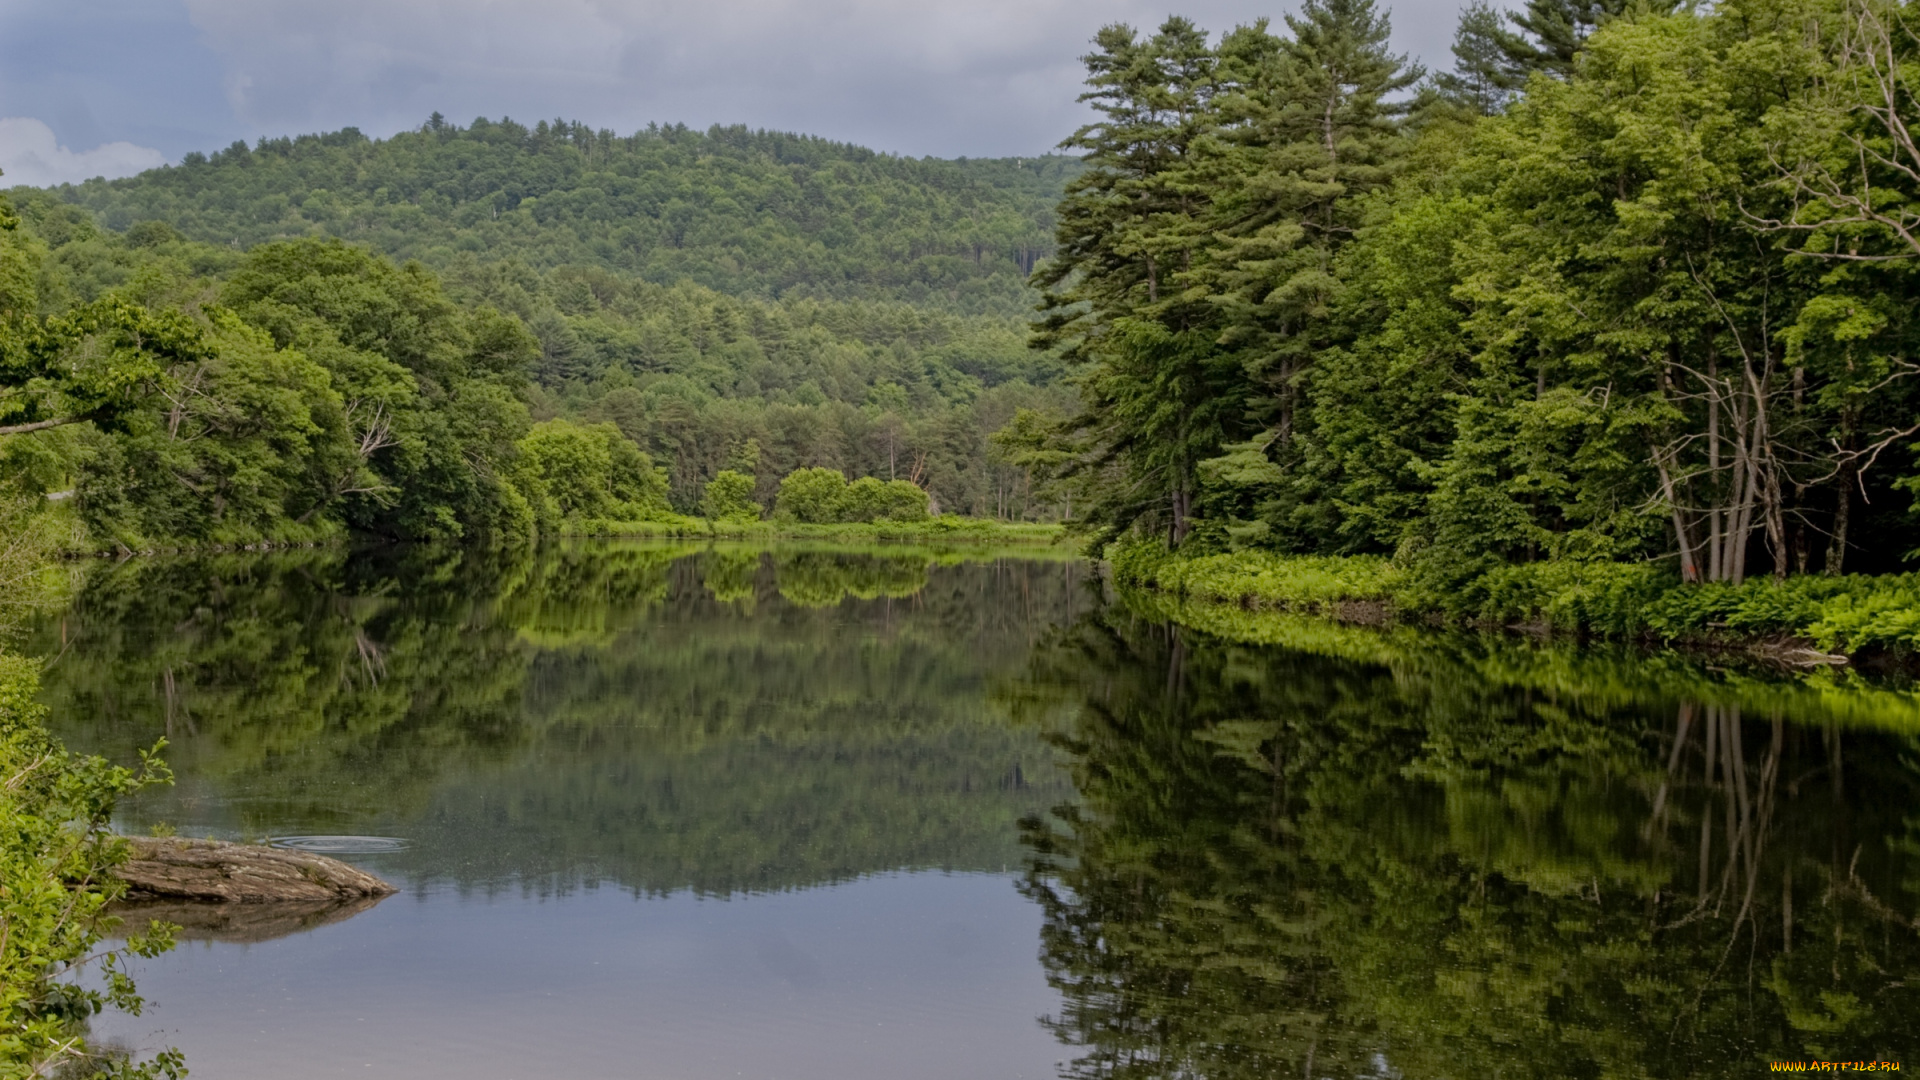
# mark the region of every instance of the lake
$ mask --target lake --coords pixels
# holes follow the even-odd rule
[[[1920,698],[1902,684],[1790,676],[1673,656],[1170,608],[1161,600],[1113,595],[1091,563],[1029,552],[740,548],[604,542],[509,554],[402,548],[139,560],[95,568],[68,610],[35,630],[58,734],[73,746],[123,759],[164,736],[178,781],[122,808],[123,829],[307,844],[384,875],[402,892],[363,910],[187,915],[180,949],[136,967],[148,1011],[96,1020],[96,1036],[135,1052],[180,1046],[196,1077],[1105,1077],[1746,1076],[1777,1060],[1905,1061],[1920,1040]]]

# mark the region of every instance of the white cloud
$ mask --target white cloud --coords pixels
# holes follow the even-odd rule
[[[0,186],[26,185],[40,187],[85,180],[96,176],[123,177],[166,164],[166,158],[160,151],[123,141],[107,143],[90,150],[76,152],[59,145],[51,128],[40,120],[29,118],[0,118]]]

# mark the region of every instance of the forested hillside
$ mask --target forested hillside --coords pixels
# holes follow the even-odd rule
[[[1454,72],[1432,81],[1387,48],[1387,17],[1367,0],[1310,0],[1282,26],[1240,27],[1217,39],[1177,17],[1150,34],[1110,26],[1086,61],[1096,120],[1069,141],[1088,161],[1062,204],[1058,257],[1040,268],[1050,310],[1038,333],[1073,366],[1083,408],[1050,437],[1061,478],[1108,536],[1153,536],[1189,555],[1241,551],[1390,555],[1434,607],[1492,619],[1533,618],[1546,581],[1592,598],[1622,581],[1737,582],[1750,576],[1889,571],[1917,554],[1920,321],[1914,319],[1920,196],[1920,46],[1914,5],[1883,0],[1736,0],[1706,8],[1534,0],[1515,18],[1475,5],[1462,17]],[[1243,599],[1260,591],[1238,578],[1226,592]]]
[[[146,221],[163,221],[190,239],[245,249],[263,242],[317,235],[345,238],[397,259],[416,258],[442,272],[464,263],[510,261],[541,272],[562,266],[594,267],[667,286],[689,281],[736,297],[895,300],[957,312],[1021,315],[1029,308],[1025,276],[1050,247],[1054,203],[1077,161],[1063,157],[960,161],[900,158],[817,138],[721,127],[702,133],[677,125],[621,136],[575,123],[477,120],[463,129],[435,116],[423,129],[373,141],[354,129],[241,144],[130,178],[63,187],[60,197],[95,212],[104,227],[119,232]]]
[[[653,129],[626,139],[568,124],[455,126],[440,122],[379,142],[351,131],[243,146],[122,181],[10,193],[19,219],[0,244],[14,274],[6,310],[19,320],[21,393],[0,420],[91,422],[0,445],[17,485],[30,495],[68,493],[94,542],[139,546],[311,538],[340,526],[402,536],[518,535],[575,518],[702,512],[708,483],[727,468],[749,479],[738,505],[774,508],[781,477],[808,466],[920,484],[939,510],[1018,519],[1055,512],[1032,495],[1028,469],[988,440],[1023,408],[1061,413],[1072,400],[1054,359],[1027,348],[1020,312],[1033,302],[1024,278],[1049,243],[1052,207],[1076,160],[912,161],[809,138],[730,130]],[[120,327],[136,362],[113,369],[112,403],[52,374],[104,318]],[[183,313],[181,349],[155,356],[131,318],[170,318]],[[584,463],[597,478],[580,490],[569,473]]]

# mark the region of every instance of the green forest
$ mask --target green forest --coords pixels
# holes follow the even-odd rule
[[[1913,551],[1920,397],[1907,292],[1915,258],[1914,37],[1897,4],[1774,0],[1703,10],[1537,0],[1511,18],[1477,5],[1462,13],[1451,72],[1431,75],[1387,47],[1388,17],[1369,2],[1314,0],[1296,15],[1213,34],[1177,16],[1150,33],[1107,26],[1086,59],[1093,120],[1047,158],[966,161],[896,158],[821,140],[737,129],[650,128],[627,138],[565,122],[430,121],[384,141],[345,131],[239,145],[128,179],[12,193],[5,252],[7,472],[24,494],[62,499],[91,543],[122,548],[316,539],[346,530],[406,537],[526,536],[580,521],[779,513],[781,480],[806,467],[920,487],[929,513],[1074,522],[1094,547],[1132,537],[1197,557],[1250,552],[1387,557],[1414,582],[1403,595],[1459,614],[1539,603],[1500,575],[1513,567],[1633,568],[1679,583],[1898,571]]]
[[[47,191],[15,188],[0,220],[9,393],[0,403],[5,471],[17,495],[59,500],[86,547],[133,549],[314,541],[351,532],[398,538],[514,540],[595,520],[643,521],[709,513],[708,485],[726,471],[752,480],[745,494],[722,481],[723,518],[778,511],[780,480],[805,467],[916,485],[931,512],[1021,521],[1059,516],[1034,493],[1019,447],[991,439],[1020,412],[1062,413],[1073,399],[1059,363],[1025,345],[1025,278],[1048,241],[1053,203],[1075,160],[916,162],[816,140],[732,130],[652,130],[624,139],[570,125],[477,122],[464,129],[439,121],[379,143],[352,132],[243,146],[130,179]],[[873,520],[872,507],[850,506],[841,521]]]
[[[1605,588],[1614,566],[1681,584],[1894,571],[1915,554],[1920,378],[1911,297],[1920,160],[1913,137],[1920,55],[1910,7],[1872,2],[1745,1],[1704,8],[1534,1],[1510,21],[1476,6],[1459,23],[1455,72],[1431,79],[1388,48],[1386,15],[1364,0],[1312,0],[1281,26],[1241,26],[1216,39],[1179,17],[1148,34],[1111,26],[1087,60],[1094,121],[1067,141],[1086,161],[1059,208],[1058,253],[1035,274],[1047,310],[1036,337],[1065,361],[1081,394],[1078,413],[1053,431],[1057,481],[1076,490],[1075,507],[1105,539],[1147,536],[1185,556],[1261,552],[1388,558],[1412,579],[1402,595],[1453,614],[1525,619],[1561,586]],[[1517,598],[1514,567],[1540,568],[1541,587]]]

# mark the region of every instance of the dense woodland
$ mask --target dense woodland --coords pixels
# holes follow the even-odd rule
[[[465,263],[509,261],[543,272],[564,266],[591,267],[666,286],[690,281],[729,295],[767,299],[889,300],[969,314],[1023,315],[1030,303],[1023,279],[1050,247],[1053,212],[1065,178],[1079,168],[1075,157],[917,161],[805,136],[730,128],[653,127],[626,137],[564,121],[524,124],[480,118],[464,129],[435,115],[420,130],[373,141],[354,129],[235,145],[124,181],[94,181],[60,190],[60,198],[94,212],[100,225],[119,233],[146,221],[162,221],[193,239],[244,250],[265,242],[319,234],[345,238],[402,261],[414,258],[443,273]]]
[[[1058,410],[1072,399],[1056,361],[1028,349],[1005,296],[1019,296],[1067,161],[915,163],[799,138],[666,131],[618,141],[577,130],[481,123],[402,135],[387,143],[333,136],[231,151],[121,183],[44,192],[16,189],[4,257],[11,268],[5,305],[19,325],[5,427],[47,426],[1,447],[13,482],[30,495],[71,496],[92,542],[125,548],[308,539],[345,528],[402,537],[523,537],[576,518],[636,519],[705,511],[709,484],[725,470],[753,480],[739,507],[776,508],[779,480],[804,467],[915,484],[932,496],[932,510],[1017,519],[1053,512],[1032,500],[1029,474],[989,439],[1021,409]],[[706,239],[658,245],[706,269],[695,275],[583,245],[614,211],[582,196],[536,221],[533,192],[592,182],[587,163],[683,191],[661,214],[690,216]],[[355,210],[330,219],[257,219],[256,187],[318,184],[342,170],[373,185]],[[96,396],[48,372],[98,338],[102,318],[122,336],[117,390]],[[520,201],[500,220],[434,201],[484,174]],[[412,233],[371,226],[392,179],[383,169],[414,177]],[[726,269],[773,267],[785,251],[801,253],[792,273],[818,290]],[[181,338],[172,354],[145,345],[158,318]],[[174,214],[115,232],[129,205]],[[748,188],[763,211],[753,224],[733,200]],[[383,258],[366,243],[440,264]],[[208,242],[238,232],[263,243]],[[55,431],[57,419],[93,421]]]
[[[1242,26],[1217,39],[1178,17],[1149,34],[1111,26],[1088,58],[1088,100],[1099,116],[1066,143],[1087,161],[1060,207],[1059,254],[1038,271],[1048,310],[1038,338],[1074,367],[1081,408],[1050,440],[1080,507],[1110,536],[1142,531],[1186,550],[1393,554],[1439,590],[1461,590],[1496,566],[1539,561],[1655,563],[1686,582],[1894,568],[1914,550],[1920,384],[1912,301],[1920,154],[1913,137],[1920,54],[1910,7],[1871,0],[1740,0],[1707,8],[1534,0],[1513,19],[1470,7],[1455,40],[1456,71],[1432,80],[1387,48],[1387,18],[1366,0],[1310,0],[1282,26]]]

